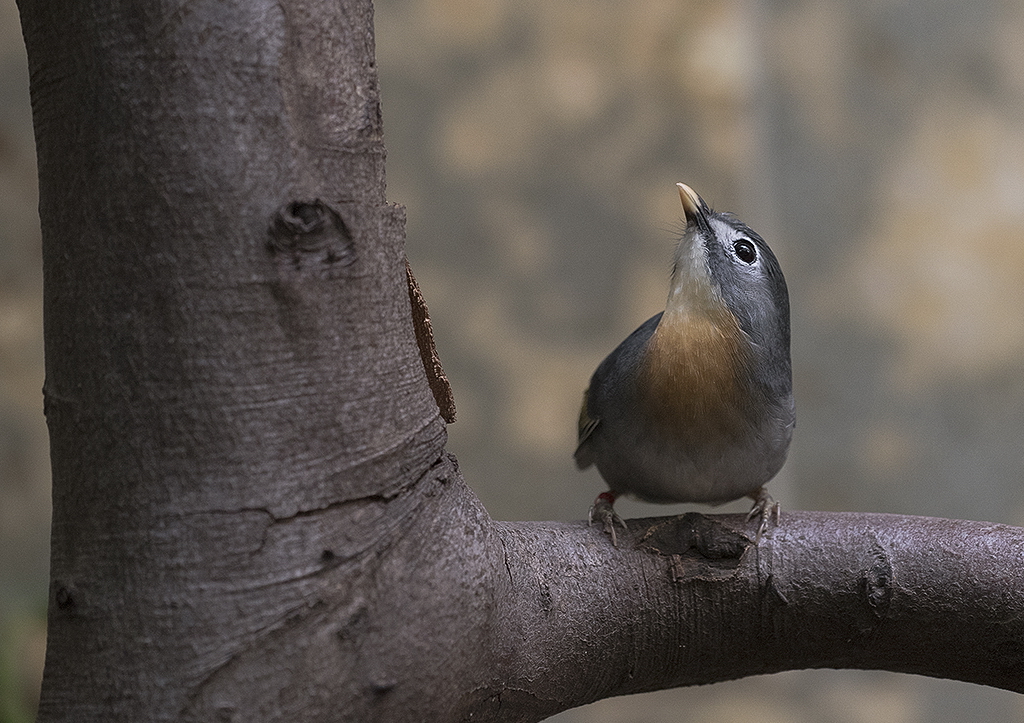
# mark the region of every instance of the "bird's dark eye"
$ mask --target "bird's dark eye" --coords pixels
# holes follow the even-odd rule
[[[734,242],[733,251],[738,259],[747,264],[753,264],[757,257],[756,249],[753,243],[745,239]]]

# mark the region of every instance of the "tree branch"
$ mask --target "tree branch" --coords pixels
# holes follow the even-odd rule
[[[498,523],[512,572],[509,611],[521,633],[509,635],[509,651],[517,651],[509,680],[544,713],[542,701],[558,700],[578,705],[609,696],[806,668],[878,669],[971,681],[1024,693],[1024,581],[1020,576],[1024,530],[1004,525],[918,517],[857,513],[783,512],[778,527],[754,546],[752,526],[740,515],[707,516],[697,515],[628,521],[635,544],[619,552],[579,524]]]
[[[605,534],[580,522],[511,523],[490,521],[449,461],[436,466],[429,499],[399,527],[373,574],[374,583],[346,606],[326,606],[287,634],[304,644],[285,648],[289,657],[270,657],[268,678],[241,700],[237,693],[267,661],[265,648],[253,649],[248,665],[236,664],[203,685],[202,705],[189,712],[196,721],[217,712],[211,701],[233,700],[232,709],[243,720],[273,706],[286,690],[301,690],[294,716],[334,691],[336,703],[313,709],[322,716],[342,705],[346,720],[532,721],[606,697],[796,669],[825,667],[879,669],[958,679],[1024,692],[1024,585],[1019,574],[1024,530],[1005,525],[880,514],[803,512],[783,513],[778,526],[754,546],[754,526],[741,515],[688,515],[628,521],[631,541],[613,548]],[[334,662],[339,646],[345,666],[339,681]]]

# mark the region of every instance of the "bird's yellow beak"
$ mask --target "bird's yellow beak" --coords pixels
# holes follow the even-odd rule
[[[700,210],[702,205],[702,201],[698,194],[691,188],[685,184],[681,183],[676,183],[686,218],[688,223],[700,214]]]

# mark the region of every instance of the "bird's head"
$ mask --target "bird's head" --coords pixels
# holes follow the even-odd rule
[[[714,212],[699,195],[685,184],[679,183],[678,188],[684,211],[686,227],[676,250],[665,316],[678,316],[676,321],[684,323],[687,318],[721,321],[732,317],[752,344],[760,346],[774,362],[789,365],[789,304],[787,287],[778,261],[769,247],[759,235],[731,214]]]

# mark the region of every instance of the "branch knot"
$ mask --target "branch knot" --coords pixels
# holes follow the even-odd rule
[[[308,200],[294,200],[280,207],[275,213],[270,225],[268,245],[271,251],[290,260],[297,270],[350,265],[356,260],[352,234],[339,212],[320,199]]]

